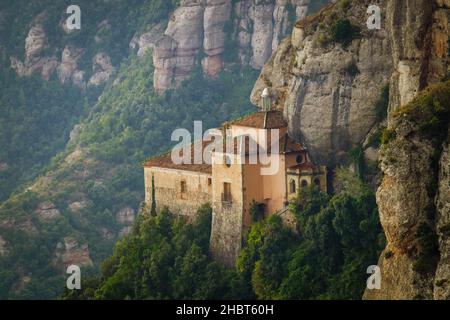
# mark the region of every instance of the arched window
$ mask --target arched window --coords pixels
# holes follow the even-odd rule
[[[306,188],[308,186],[308,182],[306,180],[302,180],[301,182],[301,186],[302,188]]]
[[[321,185],[320,180],[319,178],[315,178],[314,180],[314,184],[319,188],[320,188],[320,183]]]
[[[291,179],[289,185],[289,189],[291,194],[296,193],[296,185],[295,180]]]
[[[296,160],[297,164],[299,164],[303,163],[303,155],[299,154],[298,156],[297,154]]]

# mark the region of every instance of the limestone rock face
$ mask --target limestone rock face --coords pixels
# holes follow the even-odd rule
[[[161,93],[174,87],[187,77],[195,65],[200,62],[205,76],[216,77],[224,67],[223,55],[227,45],[227,38],[231,38],[236,45],[241,63],[248,64],[257,69],[262,67],[279,43],[281,39],[285,37],[296,18],[303,18],[307,11],[309,0],[242,0],[238,1],[224,0],[184,0],[171,16],[166,30],[159,38],[152,36],[149,47],[154,48],[153,59],[155,67],[154,82],[155,89]],[[132,48],[139,45],[139,52],[147,45],[135,39],[131,43]],[[205,55],[201,62],[197,60],[197,56],[200,51]]]
[[[80,124],[76,124],[71,131],[69,135],[69,143],[75,141],[80,134],[81,134],[83,126]]]
[[[93,66],[93,71],[94,73],[89,80],[88,85],[91,86],[98,86],[107,82],[116,69],[112,66],[110,58],[108,54],[104,52],[96,54],[93,58],[92,62]]]
[[[225,23],[230,20],[232,6],[231,1],[225,0],[207,0],[204,15],[204,22],[203,26],[204,30],[204,35],[203,48],[206,55],[202,62],[203,70],[206,75],[212,77],[216,76],[222,69],[222,64],[223,64],[221,55],[225,49],[225,43],[226,35],[224,29]]]
[[[125,207],[120,210],[116,215],[116,219],[117,223],[121,225],[122,227],[119,233],[119,237],[122,237],[130,233],[132,229],[132,226],[135,220],[135,213],[134,209],[129,207]]]
[[[82,55],[83,51],[82,49],[69,46],[66,46],[62,53],[61,62],[58,67],[57,71],[59,80],[63,84],[69,81],[71,81],[77,86],[81,88],[85,88],[84,77],[85,71],[77,70],[77,62],[81,55]]]
[[[42,25],[38,24],[32,26],[25,40],[25,62],[34,62],[39,59],[42,52],[47,45],[47,38]]]
[[[154,49],[156,43],[161,37],[164,32],[164,25],[161,23],[155,26],[149,31],[144,33],[139,36],[135,36],[129,46],[133,49],[137,49],[137,56],[141,57],[150,49]]]
[[[40,14],[33,20],[32,25],[25,40],[25,53],[24,55],[25,59],[22,63],[17,57],[10,57],[11,66],[19,76],[29,76],[35,72],[40,72],[43,79],[48,80],[53,72],[56,70],[58,62],[55,56],[43,56],[44,51],[48,46],[48,39],[43,27],[43,23],[48,15],[44,12]]]
[[[203,21],[204,9],[202,1],[194,0],[181,1],[180,7],[177,8],[171,17],[164,35],[156,44],[153,57],[155,68],[154,81],[155,91],[162,92],[172,87],[188,77],[187,76],[195,64],[195,58],[202,45],[203,37]]]
[[[449,28],[450,6],[443,1],[435,1],[434,7],[427,1],[408,1],[402,5],[394,1],[387,1],[387,18],[389,31],[392,37],[393,63],[396,70],[391,77],[388,127],[396,132],[396,138],[381,150],[380,154],[381,166],[384,176],[382,183],[377,192],[377,202],[379,206],[380,217],[388,242],[385,252],[380,257],[379,264],[384,278],[381,290],[366,291],[365,299],[448,299],[450,290],[448,284],[450,271],[449,264],[448,228],[449,214],[449,187],[448,180],[449,165],[448,148],[449,138],[444,144],[444,151],[440,154],[439,173],[431,165],[440,151],[427,140],[421,138],[415,125],[395,117],[395,111],[402,105],[411,101],[419,90],[434,82],[441,81],[448,72],[449,60],[444,51],[449,49],[442,39],[449,39]],[[436,233],[439,239],[439,255],[437,269],[431,257],[427,261],[432,270],[424,274],[414,268],[418,262],[417,253],[420,248],[421,239],[417,230],[422,225],[428,225],[432,233]],[[430,194],[430,187],[437,181],[437,195]],[[436,217],[430,217],[430,211],[435,212]]]
[[[37,210],[36,208],[35,212],[40,218],[49,220],[54,219],[60,216],[60,212],[52,202],[48,201],[39,204]]]
[[[438,174],[433,163],[438,149],[420,135],[416,124],[394,117],[395,112],[414,98],[420,90],[432,83],[442,81],[449,71],[449,33],[450,7],[448,1],[436,0],[430,6],[430,1],[420,0],[402,1],[382,0],[376,1],[352,1],[345,12],[339,4],[331,5],[316,15],[297,22],[290,38],[281,41],[276,50],[264,66],[251,95],[252,103],[262,108],[261,92],[268,87],[274,108],[283,110],[292,136],[303,143],[316,163],[332,167],[342,164],[346,153],[352,145],[364,143],[369,135],[377,126],[375,103],[379,98],[383,87],[389,85],[390,97],[387,124],[389,130],[395,130],[395,138],[377,154],[377,150],[366,150],[366,157],[375,161],[379,158],[383,177],[377,196],[381,221],[388,243],[378,262],[382,272],[382,290],[366,290],[365,299],[441,299],[450,297],[450,249],[449,178],[449,161],[448,140],[444,144],[444,151],[437,154],[440,158]],[[333,15],[345,18],[360,29],[360,35],[345,46],[334,41],[328,32]],[[439,239],[440,257],[431,257],[427,266],[434,270],[422,271],[420,267],[424,228]],[[367,7],[371,4],[377,4],[384,13],[381,30],[367,30]],[[436,196],[430,193],[430,186],[438,180],[438,192]],[[436,218],[431,218],[429,213],[436,206]],[[283,12],[279,8],[276,15],[282,22]],[[243,42],[249,39],[242,35]]]
[[[0,257],[8,254],[9,252],[9,250],[8,250],[6,241],[3,239],[1,235],[0,236]]]
[[[10,57],[10,62],[11,66],[20,77],[29,76],[35,73],[39,72],[42,78],[48,81],[55,70],[61,84],[69,82],[83,90],[88,86],[97,86],[106,82],[114,71],[108,54],[104,52],[100,52],[95,55],[92,60],[92,68],[94,73],[90,79],[86,79],[86,71],[78,69],[78,61],[83,58],[84,48],[78,48],[72,45],[66,45],[64,48],[50,47],[48,41],[48,37],[44,29],[44,25],[49,15],[45,11],[34,18],[30,26],[30,29],[25,40],[24,51],[24,62],[14,56]],[[100,36],[103,32],[111,27],[108,21],[104,19],[97,27],[98,31],[94,38],[95,43],[101,43],[105,40]],[[65,23],[61,22],[60,27],[67,33],[72,32],[66,29]],[[62,49],[61,58],[55,56],[55,53]]]
[[[266,3],[262,2],[260,5],[251,7],[250,16],[253,22],[253,31],[251,45],[253,53],[251,64],[255,69],[261,68],[270,56],[272,52],[272,45],[274,24],[272,18],[275,7],[273,3]]]
[[[382,290],[375,292],[367,292],[366,298],[410,299],[425,298],[431,298],[433,290],[431,278],[414,270],[414,266],[417,259],[418,245],[418,231],[421,226],[430,224],[431,222],[425,213],[434,200],[428,193],[428,186],[432,183],[434,178],[432,164],[435,151],[429,141],[421,138],[417,133],[418,129],[411,123],[404,121],[396,124],[396,138],[380,151],[381,169],[384,174],[383,181],[377,192],[377,201],[380,213],[380,220],[384,230],[388,244],[384,254],[380,258],[380,263],[384,280]],[[430,258],[429,264],[433,263]]]
[[[322,165],[334,166],[342,161],[342,157],[353,144],[362,142],[376,122],[375,103],[380,96],[382,87],[388,84],[392,73],[391,48],[387,33],[384,29],[372,32],[362,32],[360,38],[356,39],[346,48],[337,43],[321,44],[322,31],[313,23],[305,27],[299,22],[294,29],[291,38],[283,41],[263,69],[251,95],[251,100],[255,105],[262,107],[261,92],[268,86],[275,107],[283,110],[289,125],[289,133],[306,146],[315,162]],[[353,23],[364,30],[367,13],[356,6],[351,6],[346,13]],[[338,8],[331,8],[323,14],[330,14],[334,11],[339,12]],[[351,66],[357,70],[353,75],[348,71]]]
[[[437,213],[437,233],[439,237],[439,249],[441,253],[440,260],[436,271],[434,283],[434,299],[450,299],[450,182],[450,130],[447,140],[447,145],[445,146],[441,156],[440,163],[439,174],[438,195],[436,203]]]
[[[0,172],[2,172],[8,170],[9,167],[7,163],[5,162],[0,162]]]
[[[91,266],[94,264],[90,258],[88,244],[79,244],[75,238],[71,237],[65,237],[63,241],[58,243],[55,250],[53,261],[53,265],[64,273],[69,265],[76,265],[80,267],[87,266]]]
[[[69,204],[69,206],[68,206],[70,211],[76,213],[74,212],[78,212],[86,208],[88,204],[86,204],[88,203],[84,200],[80,201],[76,201]]]

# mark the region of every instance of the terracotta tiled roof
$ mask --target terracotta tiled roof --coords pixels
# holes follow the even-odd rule
[[[187,171],[191,171],[204,173],[211,174],[212,172],[212,165],[204,163],[200,164],[194,164],[194,148],[195,144],[191,144],[191,164],[176,164],[172,161],[171,156],[171,152],[166,153],[159,156],[154,157],[148,160],[144,163],[144,167],[155,167],[173,169]],[[202,154],[205,147],[211,143],[210,141],[203,141],[203,147]],[[180,157],[183,153],[183,150],[180,150]]]
[[[263,129],[263,128],[268,129],[283,128],[288,126],[285,120],[284,120],[282,112],[277,110],[272,110],[267,112],[263,111],[257,112],[236,120],[226,123],[227,124]]]

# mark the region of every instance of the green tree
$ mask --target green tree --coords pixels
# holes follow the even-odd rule
[[[156,216],[157,215],[156,208],[156,196],[155,189],[154,176],[152,173],[152,197],[151,210],[151,214],[152,216]]]

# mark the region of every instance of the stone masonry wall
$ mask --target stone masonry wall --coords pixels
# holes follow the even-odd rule
[[[194,217],[198,208],[202,205],[211,201],[211,186],[208,185],[208,180],[212,176],[204,173],[181,171],[171,169],[155,168],[145,168],[145,201],[150,206],[152,202],[152,174],[154,174],[155,182],[155,194],[157,209],[158,212],[167,206],[172,213],[185,216],[191,221]],[[186,193],[181,195],[181,182],[183,179],[186,183]]]

